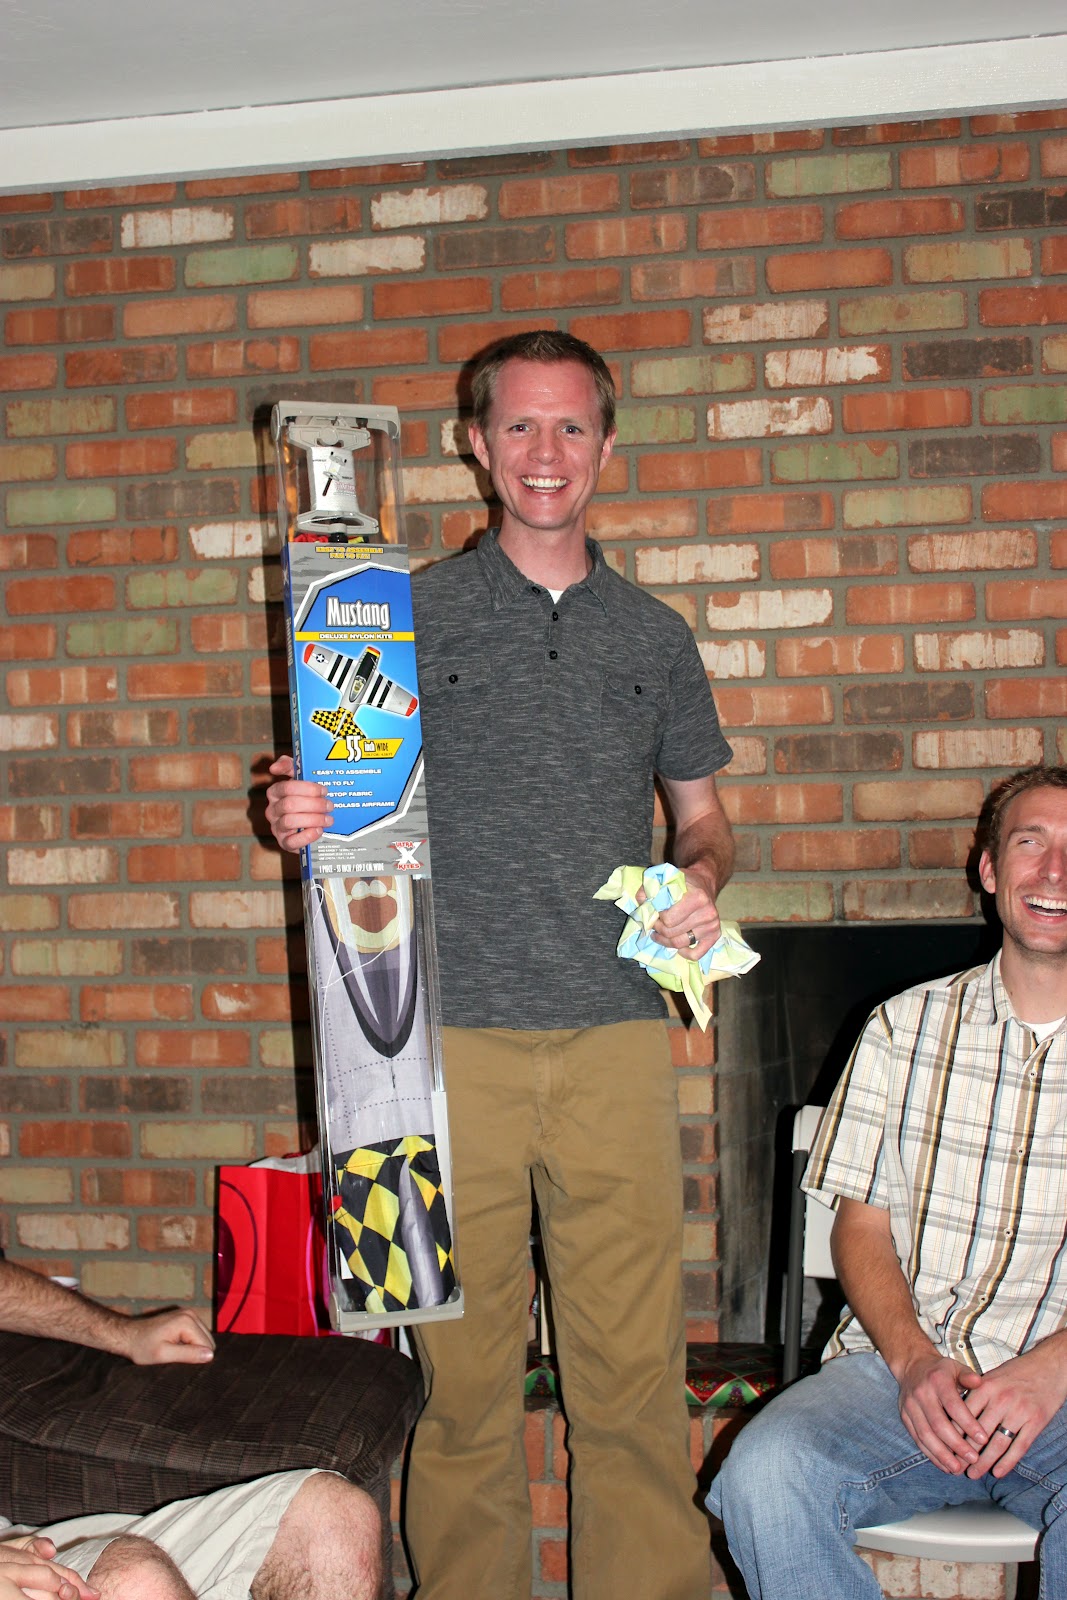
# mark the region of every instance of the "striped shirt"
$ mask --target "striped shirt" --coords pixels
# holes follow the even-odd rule
[[[1042,1043],[1014,1014],[1001,978],[999,955],[988,965],[907,990],[874,1010],[820,1124],[802,1186],[832,1206],[842,1196],[889,1211],[895,1252],[909,1286],[921,1328],[943,1353],[984,1372],[1067,1326],[1067,1019]],[[823,1357],[874,1347],[847,1310]]]

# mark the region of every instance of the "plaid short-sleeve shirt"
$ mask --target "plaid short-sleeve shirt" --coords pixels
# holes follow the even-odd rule
[[[999,954],[992,962],[934,984],[921,984],[884,1003],[873,1012],[821,1122],[804,1178],[804,1189],[831,1204],[841,1196],[889,1210],[894,1246],[923,1330],[946,1355],[984,1372],[1067,1326],[1067,1021],[1042,1042],[1015,1016],[1001,980]],[[858,1321],[847,1312],[823,1356],[873,1348]]]

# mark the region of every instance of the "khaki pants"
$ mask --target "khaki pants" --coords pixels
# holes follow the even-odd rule
[[[662,1023],[632,1022],[578,1031],[444,1030],[457,1238],[466,1312],[460,1321],[423,1324],[416,1332],[430,1397],[415,1430],[410,1467],[406,1529],[419,1580],[418,1600],[528,1600],[531,1592],[531,1515],[524,1444],[523,1376],[528,1335],[527,1268],[531,1177],[536,1194],[547,1261],[572,1465],[571,1499],[572,1583],[576,1600],[706,1600],[710,1588],[708,1521],[695,1504],[684,1388],[685,1343],[681,1285],[682,1183],[675,1079]]]

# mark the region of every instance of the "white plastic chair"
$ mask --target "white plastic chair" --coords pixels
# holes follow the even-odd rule
[[[893,1554],[946,1561],[1024,1563],[1035,1559],[1038,1533],[1012,1513],[991,1503],[974,1502],[913,1515],[899,1521],[858,1529],[854,1541],[858,1547]],[[793,1166],[785,1329],[784,1380],[788,1384],[800,1374],[801,1320],[804,1278],[836,1279],[829,1246],[834,1213],[827,1205],[806,1195],[799,1185],[823,1107],[805,1106],[795,1114],[793,1129]]]

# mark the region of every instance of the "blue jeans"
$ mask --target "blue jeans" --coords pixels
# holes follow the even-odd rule
[[[725,1522],[730,1551],[754,1600],[880,1600],[881,1588],[852,1545],[853,1531],[952,1503],[992,1499],[1044,1534],[1040,1542],[1041,1600],[1063,1600],[1067,1593],[1067,1465],[1067,1406],[1059,1411],[1013,1471],[999,1481],[988,1474],[978,1480],[945,1474],[922,1454],[899,1418],[897,1384],[879,1355],[859,1352],[834,1359],[777,1398],[743,1429],[707,1496],[707,1507]]]

